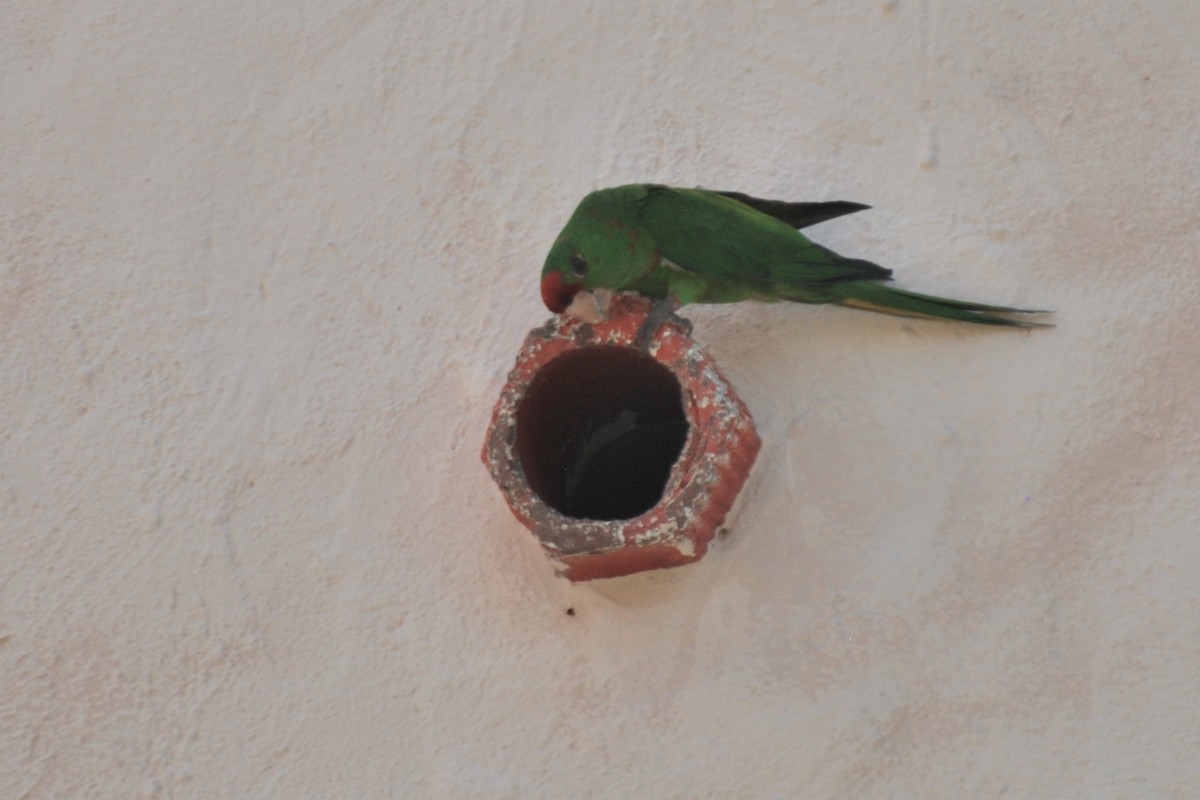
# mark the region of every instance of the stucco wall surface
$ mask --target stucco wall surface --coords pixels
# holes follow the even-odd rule
[[[1197,189],[1200,185],[1200,5],[1193,2],[893,2],[665,3],[98,2],[7,1],[0,40],[0,798],[430,797],[1189,798],[1200,796],[1200,352]],[[559,226],[587,190],[641,179],[740,190],[772,198],[861,200],[875,209],[812,230],[822,244],[893,267],[906,288],[1057,310],[1057,328],[1026,333],[894,318],[835,308],[748,305],[691,309],[696,332],[753,411],[765,444],[734,528],[694,567],[576,586],[558,579],[487,477],[478,456],[492,405],[526,331],[545,320],[536,275]]]

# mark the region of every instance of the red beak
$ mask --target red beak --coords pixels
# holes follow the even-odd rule
[[[553,271],[547,273],[541,280],[541,294],[546,307],[554,313],[562,313],[571,303],[575,295],[583,288],[579,285],[568,285],[563,282],[561,273]]]

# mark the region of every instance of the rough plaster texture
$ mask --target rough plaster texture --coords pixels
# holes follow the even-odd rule
[[[1185,798],[1200,795],[1200,484],[1197,188],[1200,184],[1200,5],[1178,2],[948,2],[657,4],[259,2],[80,4],[11,0],[0,33],[0,797],[923,797]],[[492,404],[525,332],[544,319],[535,275],[557,229],[586,190],[643,178],[806,199],[858,199],[876,209],[815,230],[824,244],[895,267],[906,287],[1059,310],[1056,330],[1025,333],[904,320],[826,307],[697,308],[696,332],[752,409],[765,445],[735,529],[696,566],[582,586],[558,580],[477,460]]]

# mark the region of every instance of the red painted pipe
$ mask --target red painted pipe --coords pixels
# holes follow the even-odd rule
[[[590,323],[560,313],[529,334],[497,402],[481,456],[516,518],[532,531],[559,574],[575,582],[687,564],[702,557],[745,481],[762,444],[748,410],[709,356],[686,333],[670,323],[659,329],[647,357],[638,352],[634,339],[652,304],[639,296],[619,294],[613,297],[606,320]]]

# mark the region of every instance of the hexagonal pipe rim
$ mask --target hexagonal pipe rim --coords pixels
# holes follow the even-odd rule
[[[588,348],[611,347],[635,349],[635,338],[652,305],[647,299],[619,293],[612,298],[606,319],[592,324],[568,315],[557,315],[528,335],[497,401],[481,455],[515,517],[532,532],[559,574],[575,582],[689,564],[704,556],[710,541],[727,516],[762,446],[749,411],[707,353],[678,326],[664,324],[656,334],[648,355],[677,379],[688,429],[681,451],[667,477],[660,501],[643,513],[624,519],[595,520],[570,517],[555,508],[534,490],[523,467],[517,445],[519,410],[534,379],[561,356]]]

